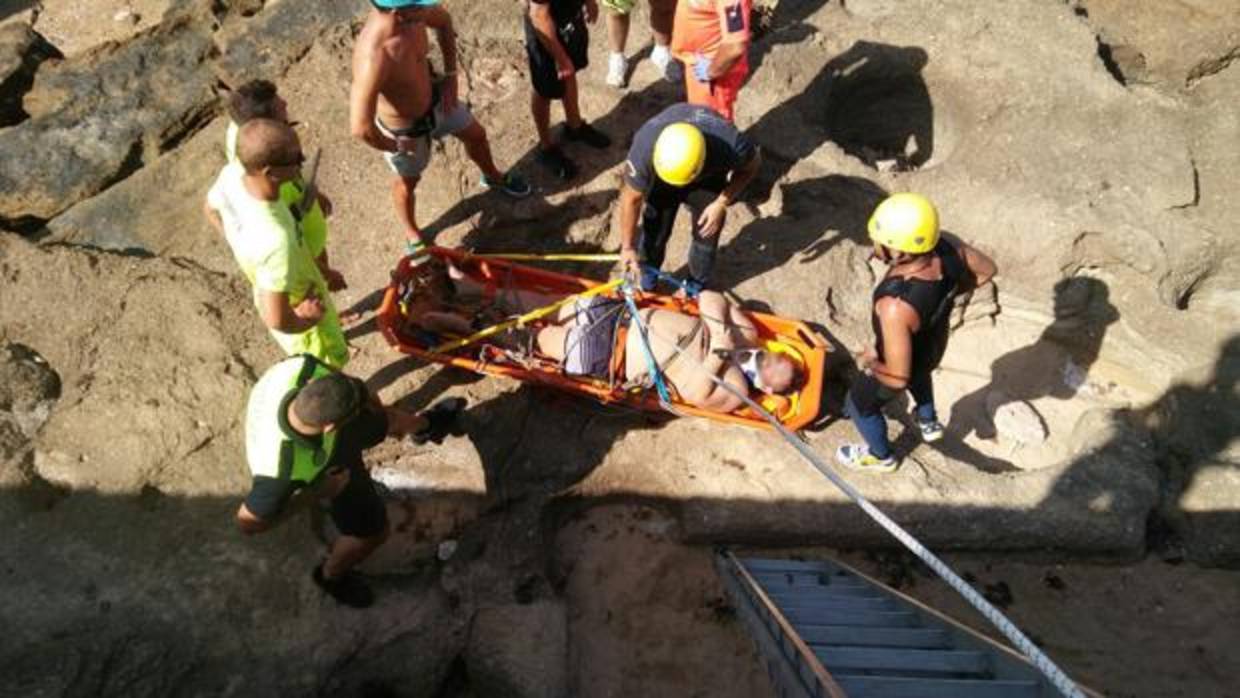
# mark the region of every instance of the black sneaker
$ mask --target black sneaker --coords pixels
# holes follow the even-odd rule
[[[322,565],[318,565],[312,572],[312,578],[315,584],[339,603],[352,608],[367,608],[373,604],[374,596],[368,585],[363,581],[357,573],[350,571],[335,579],[327,579],[323,576]]]
[[[411,436],[414,443],[420,445],[430,442],[441,444],[445,437],[455,432],[459,415],[467,405],[467,401],[460,397],[450,397],[439,401],[423,413],[428,422],[427,427]]]
[[[683,62],[673,57],[664,70],[664,78],[667,82],[678,85],[683,84],[685,72],[685,66]]]
[[[610,137],[595,128],[588,123],[583,122],[581,126],[577,128],[566,128],[565,134],[567,139],[571,141],[580,142],[597,149],[604,149],[610,146],[612,142]]]
[[[539,149],[535,159],[560,180],[568,181],[576,177],[578,170],[574,163],[570,160],[557,148]]]
[[[481,177],[481,185],[488,189],[497,189],[510,197],[520,199],[528,196],[532,193],[532,189],[522,176],[515,172],[510,172],[503,175],[502,179],[494,180],[485,175]]]

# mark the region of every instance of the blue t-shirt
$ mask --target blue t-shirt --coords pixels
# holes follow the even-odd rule
[[[654,144],[665,126],[678,122],[687,122],[697,127],[704,135],[706,146],[706,159],[702,170],[697,179],[691,184],[722,181],[731,172],[749,163],[756,151],[752,141],[729,121],[709,107],[680,103],[671,106],[645,123],[636,133],[629,151],[623,179],[630,187],[648,195],[655,186],[672,187],[658,178],[653,165]]]

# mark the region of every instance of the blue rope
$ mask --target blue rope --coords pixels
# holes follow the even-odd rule
[[[667,407],[671,402],[670,393],[664,382],[663,378],[649,343],[645,325],[641,320],[638,308],[634,300],[631,284],[627,282],[622,286],[622,294],[638,329],[644,354],[648,365],[648,369],[660,397],[660,402]]]
[[[644,272],[653,274],[658,279],[671,284],[682,290],[691,298],[696,298],[702,289],[701,284],[693,281],[683,280],[667,272],[661,270],[650,265],[641,265]]]

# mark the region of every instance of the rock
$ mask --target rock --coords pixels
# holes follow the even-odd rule
[[[477,611],[473,620],[465,656],[471,685],[482,695],[516,698],[563,698],[568,695],[567,676],[568,649],[566,610],[560,602],[539,601],[531,604],[484,608]]]
[[[229,462],[214,463],[203,447],[234,428],[254,376],[251,366],[267,364],[276,353],[252,313],[249,294],[237,277],[210,273],[185,263],[81,252],[66,248],[42,250],[10,235],[0,237],[0,258],[12,273],[0,277],[0,323],[10,340],[38,347],[61,376],[65,394],[40,433],[36,465],[48,480],[67,487],[136,492],[147,484],[167,492],[192,491],[197,493],[227,491],[245,480],[244,470]],[[41,309],[52,298],[56,299],[56,321],[51,323]],[[123,426],[117,424],[117,405],[126,405]],[[84,301],[89,298],[108,299],[98,306]]]
[[[0,128],[17,124],[28,116],[22,108],[22,98],[33,84],[36,71],[43,62],[55,58],[62,58],[62,54],[43,37],[32,29],[28,23],[14,22],[0,26]]]
[[[217,65],[217,71],[224,84],[235,87],[251,79],[277,80],[325,33],[334,26],[347,24],[367,10],[363,6],[347,2],[317,2],[313,3],[282,1],[268,4],[258,13],[246,21],[225,29],[220,40],[222,55]]]
[[[1240,562],[1240,439],[1240,338],[1233,338],[1211,364],[1198,367],[1181,375],[1173,389],[1144,411],[1145,422],[1158,444],[1159,459],[1167,478],[1166,493],[1161,512],[1180,539],[1190,559],[1204,565],[1234,565]]]
[[[2,344],[0,348],[0,489],[18,493],[16,497],[0,499],[0,521],[7,521],[11,515],[45,508],[52,493],[35,476],[32,440],[49,417],[52,409],[61,394],[60,378],[41,356],[22,344]]]
[[[1160,89],[1174,92],[1182,90],[1224,68],[1240,43],[1240,36],[1236,35],[1234,19],[1240,11],[1240,3],[1235,0],[1192,0],[1181,3],[1165,3],[1146,6],[1137,12],[1123,0],[1085,0],[1081,3],[1087,10],[1086,22],[1098,32],[1099,38],[1123,78],[1132,83],[1154,82]]]
[[[1055,517],[1069,507],[1081,507],[1095,517],[1096,525],[1087,524],[1076,530],[1063,529],[1061,536],[1084,542],[1100,534],[1111,522],[1120,523],[1118,547],[1132,554],[1143,551],[1146,521],[1159,502],[1161,477],[1156,463],[1152,437],[1148,431],[1135,423],[1128,413],[1096,408],[1086,412],[1080,417],[1069,438],[1071,457],[1065,469],[1055,482],[1044,516]]]
[[[213,112],[217,101],[210,72],[204,68],[216,51],[210,35],[213,18],[188,13],[177,15],[123,45],[108,44],[40,71],[23,103],[32,118],[0,133],[0,223],[31,230],[62,211],[121,180],[202,125]]]
[[[411,448],[408,443],[389,442],[371,451],[368,457],[375,466],[372,471],[375,480],[384,490],[392,532],[385,544],[364,562],[363,569],[369,573],[389,574],[407,572],[439,555],[445,543],[451,542],[480,517],[487,504],[486,475],[470,440],[460,437],[451,437],[435,447]]]
[[[262,10],[267,0],[227,0],[226,3],[229,9],[244,17],[250,17]]]
[[[986,399],[986,411],[998,435],[1005,440],[1018,446],[1039,444],[1046,440],[1048,433],[1044,420],[1034,407],[1024,400],[1013,400],[1001,390],[995,389],[988,392]]]
[[[20,344],[0,345],[0,420],[13,423],[27,438],[31,438],[48,419],[52,407],[62,394],[60,378],[43,357],[30,348]]]
[[[202,214],[203,199],[225,161],[222,146],[226,118],[214,121],[176,149],[95,197],[82,201],[49,222],[47,242],[60,242],[142,254],[188,257],[213,269],[231,273],[237,268],[225,241],[206,221]]]
[[[1170,503],[1173,508],[1172,523],[1180,537],[1190,560],[1204,566],[1240,566],[1240,449],[1233,449],[1230,455],[1195,464],[1187,474],[1188,484],[1175,501]]]

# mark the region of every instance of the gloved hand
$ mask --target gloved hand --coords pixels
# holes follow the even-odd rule
[[[465,398],[453,397],[438,401],[422,414],[428,422],[425,428],[411,436],[414,443],[422,445],[430,441],[440,445],[445,437],[454,433],[459,415],[467,405]]]
[[[711,81],[710,75],[711,59],[701,53],[695,55],[694,70],[694,76],[699,82],[708,83]]]

